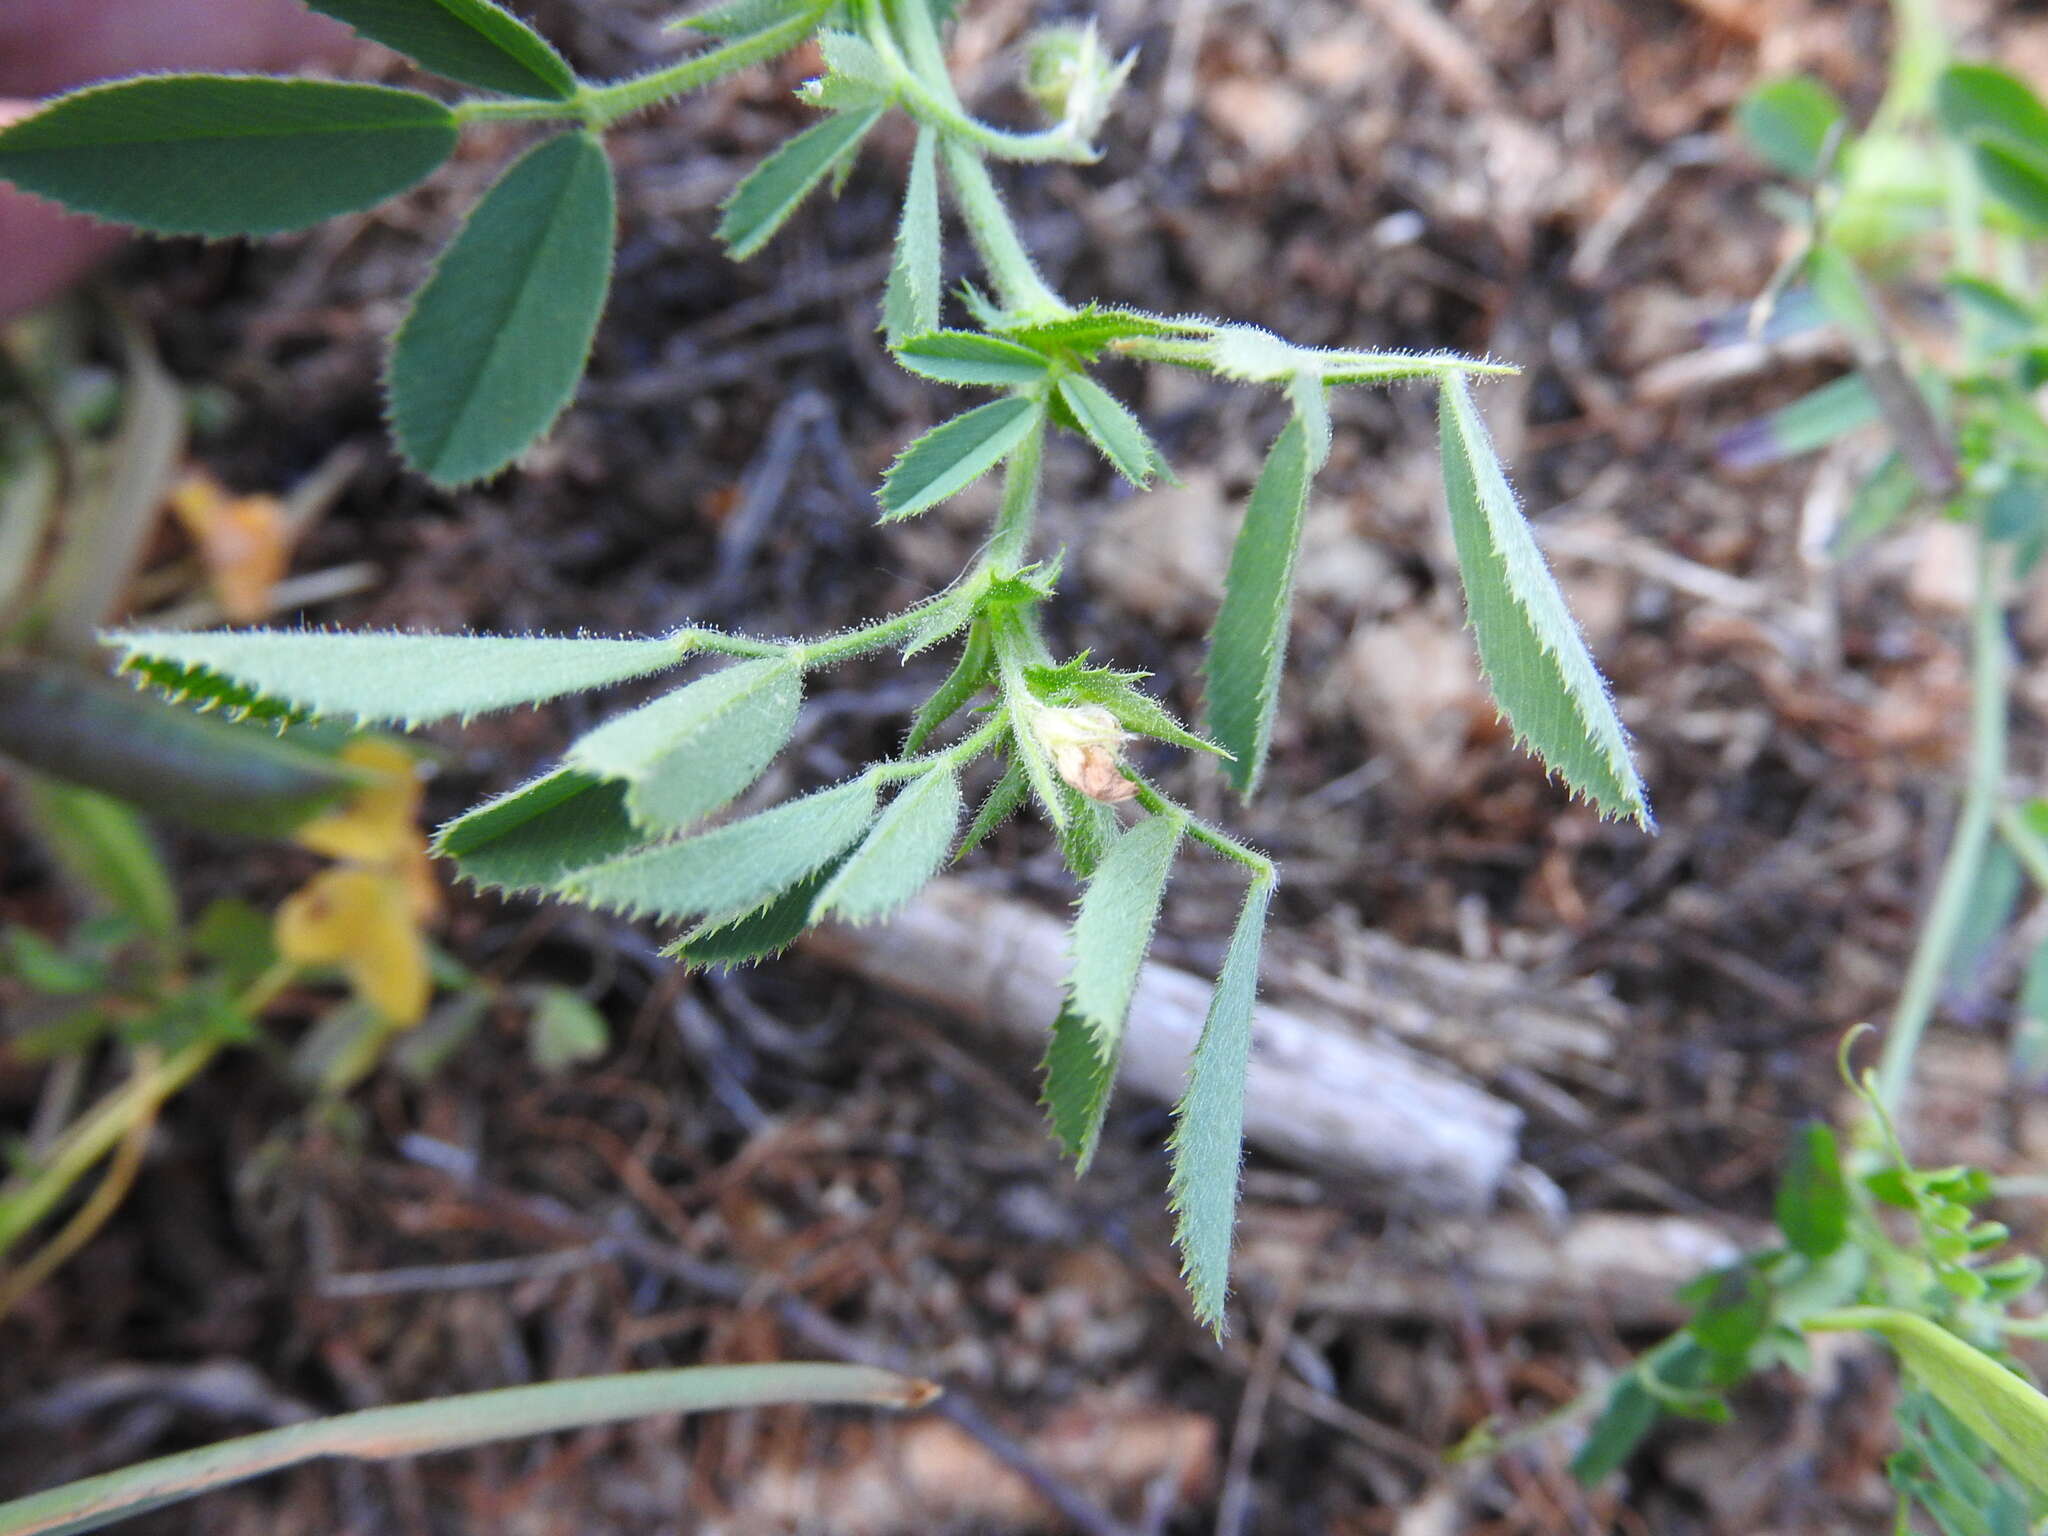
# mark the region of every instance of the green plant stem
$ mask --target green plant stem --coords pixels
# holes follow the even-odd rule
[[[982,158],[973,146],[948,139],[942,147],[955,205],[1005,309],[1020,315],[1055,317],[1069,312],[1069,306],[1043,281]]]
[[[1012,452],[1006,464],[1002,498],[996,522],[983,563],[1001,576],[1012,576],[1028,562],[1029,546],[1038,504],[1043,454],[1047,433],[1043,417],[1029,436]]]
[[[982,122],[966,110],[953,84],[938,31],[925,0],[891,4],[889,0],[869,0],[863,7],[867,38],[891,70],[900,103],[915,118],[938,130],[949,139],[968,143],[1004,161],[1091,163],[1100,156],[1062,128],[1021,134]]]
[[[1187,835],[1222,856],[1247,868],[1256,882],[1272,885],[1277,881],[1277,868],[1270,858],[1198,818],[1163,794],[1147,781],[1133,777],[1138,787],[1137,802],[1150,813],[1176,816],[1182,819]]]
[[[879,784],[915,777],[941,766],[959,770],[992,748],[1009,729],[1009,721],[998,713],[960,741],[937,752],[874,764],[865,772]]]
[[[1971,724],[1968,775],[1959,816],[1933,901],[1919,937],[1876,1070],[1875,1089],[1879,1101],[1891,1117],[1898,1118],[1916,1054],[1936,1006],[1942,981],[1954,954],[2001,799],[2007,761],[2007,662],[2001,553],[1980,535],[1977,587],[1971,610]]]

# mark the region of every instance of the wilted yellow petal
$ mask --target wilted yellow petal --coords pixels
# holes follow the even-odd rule
[[[171,494],[171,506],[196,547],[222,609],[231,620],[251,623],[269,616],[271,590],[286,572],[290,552],[290,527],[280,502],[271,496],[230,497],[216,479],[200,470],[187,475]]]
[[[348,743],[339,754],[343,762],[374,775],[373,782],[354,792],[345,804],[300,826],[293,836],[301,845],[329,856],[372,865],[396,866],[425,845],[416,823],[422,792],[415,759],[401,747],[383,740],[365,739]]]
[[[378,905],[384,898],[379,877],[370,871],[339,868],[322,871],[279,906],[274,925],[275,944],[282,959],[304,965],[336,964],[360,946]]]
[[[356,995],[394,1025],[410,1026],[423,1017],[432,992],[429,958],[415,915],[413,880],[405,873],[340,867],[322,872],[280,906],[275,923],[276,944],[282,958],[303,965],[339,965]]]

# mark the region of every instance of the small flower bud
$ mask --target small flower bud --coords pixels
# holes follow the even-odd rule
[[[1114,804],[1135,797],[1139,787],[1123,773],[1120,764],[1121,747],[1130,738],[1107,708],[1097,705],[1042,706],[1031,719],[1032,734],[1051,756],[1055,770],[1068,785],[1091,799]]]
[[[1058,25],[1039,29],[1027,42],[1026,88],[1054,123],[1082,142],[1091,142],[1112,107],[1114,98],[1135,65],[1135,51],[1114,62],[1102,48],[1093,23],[1084,26]]]

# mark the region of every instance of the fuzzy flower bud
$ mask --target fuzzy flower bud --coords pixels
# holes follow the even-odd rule
[[[1107,116],[1116,95],[1136,63],[1135,50],[1115,61],[1103,50],[1093,22],[1084,26],[1058,25],[1039,29],[1027,42],[1026,88],[1052,121],[1082,143],[1091,142]]]
[[[1055,770],[1068,785],[1091,799],[1114,804],[1135,797],[1138,786],[1120,770],[1120,752],[1129,737],[1109,710],[1098,705],[1042,706],[1033,713],[1030,724],[1032,734],[1051,757]]]

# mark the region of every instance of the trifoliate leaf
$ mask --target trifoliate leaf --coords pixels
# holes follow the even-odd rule
[[[1449,376],[1441,390],[1442,468],[1469,617],[1496,701],[1517,732],[1550,769],[1607,815],[1626,816],[1647,827],[1651,816],[1624,732],[1607,690],[1522,515],[1463,379]]]
[[[816,186],[855,155],[862,140],[883,114],[880,105],[837,112],[786,142],[743,179],[723,205],[724,213],[717,234],[735,260],[745,260],[760,250]]]
[[[646,834],[636,826],[626,811],[626,787],[571,768],[560,768],[474,808],[444,825],[435,837],[434,853],[453,859],[464,877],[483,888],[514,891],[546,889],[573,870],[603,862],[646,842]]]
[[[1085,375],[1073,374],[1061,378],[1057,387],[1060,399],[1070,411],[1076,424],[1123,478],[1140,489],[1147,485],[1162,456],[1137,418],[1107,390]]]
[[[1198,1319],[1214,1333],[1222,1333],[1242,1155],[1244,1102],[1264,928],[1272,890],[1271,880],[1259,877],[1247,892],[1193,1057],[1187,1089],[1177,1109],[1171,1142],[1172,1170],[1169,1187],[1183,1269]]]
[[[439,485],[456,486],[497,474],[551,427],[573,397],[582,376],[610,282],[615,231],[615,185],[610,163],[597,136],[580,132],[560,135],[529,151],[492,186],[438,262],[395,339],[388,378],[392,427],[408,463]]]
[[[963,805],[957,777],[950,767],[936,767],[912,781],[879,817],[862,842],[820,894],[815,909],[817,920],[832,918],[857,924],[888,917],[906,903],[938,873],[953,845]]]
[[[363,36],[406,56],[428,71],[481,89],[537,99],[569,100],[577,90],[575,75],[556,50],[521,20],[488,0],[305,0],[310,8],[341,20]]]
[[[940,424],[908,445],[885,474],[880,496],[885,523],[920,513],[958,493],[1004,460],[1039,428],[1044,407],[1024,396],[1012,396],[985,404]]]
[[[303,716],[341,716],[361,722],[413,727],[444,718],[465,718],[603,687],[674,666],[689,652],[688,642],[673,640],[255,630],[210,632],[115,631],[104,640],[121,651],[120,666],[175,697],[189,692],[204,701],[219,694],[213,684],[222,679],[239,689],[226,700],[236,710],[268,701],[282,703]]]
[[[801,698],[801,671],[783,659],[762,659],[733,665],[605,723],[573,743],[565,757],[569,764],[595,776],[627,783],[627,809],[638,824],[656,830],[681,829],[720,808],[753,784],[794,731]]]
[[[120,81],[72,92],[0,131],[0,179],[77,211],[159,233],[208,236],[263,235],[298,229],[375,205],[420,182],[449,156],[457,140],[457,122],[449,107],[420,93],[372,85],[245,76],[173,75]]]
[[[1226,578],[1225,597],[1211,636],[1206,668],[1209,731],[1233,759],[1225,771],[1239,794],[1248,796],[1257,788],[1268,752],[1286,649],[1296,567],[1311,475],[1306,430],[1298,417],[1291,420],[1275,441],[1251,496]]]
[[[896,348],[908,337],[936,330],[940,323],[942,292],[942,232],[937,165],[936,130],[921,126],[914,149],[884,297],[883,326],[888,343]]]
[[[875,782],[866,775],[682,841],[648,849],[577,872],[560,883],[562,893],[585,904],[618,912],[677,920],[750,911],[770,901],[853,845],[875,817]]]

